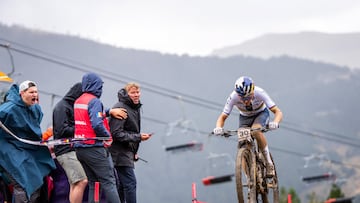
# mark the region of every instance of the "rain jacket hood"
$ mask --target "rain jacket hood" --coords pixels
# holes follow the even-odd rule
[[[73,85],[70,89],[66,94],[64,97],[64,100],[68,101],[69,103],[73,105],[74,104],[76,99],[81,96],[83,92],[82,91],[82,83],[78,82],[80,83],[76,83],[74,86]]]
[[[100,98],[102,94],[102,90],[103,82],[102,80],[97,74],[93,73],[88,73],[84,75],[82,79],[82,90],[85,94],[85,92],[90,93],[94,95],[98,98]]]

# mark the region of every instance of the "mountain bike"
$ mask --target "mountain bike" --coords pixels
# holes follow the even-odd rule
[[[265,127],[253,129],[251,128],[240,128],[236,130],[225,131],[223,136],[228,137],[234,135],[238,135],[238,149],[236,157],[235,177],[236,181],[237,194],[239,203],[279,203],[279,190],[278,179],[274,160],[273,162],[274,164],[275,175],[272,177],[266,177],[266,164],[267,162],[265,158],[258,148],[257,142],[255,138],[253,137],[252,132],[258,131],[267,132],[269,129]],[[270,155],[273,161],[271,154]]]

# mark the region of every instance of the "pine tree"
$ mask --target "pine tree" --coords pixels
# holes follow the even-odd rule
[[[341,198],[345,196],[341,190],[341,188],[337,185],[333,183],[331,188],[330,193],[328,197],[328,199],[333,198]]]

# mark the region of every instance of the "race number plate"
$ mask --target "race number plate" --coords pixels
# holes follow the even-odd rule
[[[247,141],[251,140],[251,132],[250,128],[239,128],[238,131],[238,141],[240,142],[245,140],[249,140]]]

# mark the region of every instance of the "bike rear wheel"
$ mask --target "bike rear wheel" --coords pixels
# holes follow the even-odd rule
[[[238,200],[238,203],[246,203],[255,202],[256,195],[255,172],[255,167],[252,167],[253,160],[251,151],[249,149],[245,148],[239,148],[237,153],[236,160],[235,176],[236,180],[236,184]]]
[[[268,195],[268,200],[269,198],[270,202],[279,203],[280,199],[279,194],[279,186],[277,172],[275,163],[271,154],[270,153],[271,160],[272,160],[274,164],[275,176],[274,176],[270,179],[267,182],[267,187],[269,192]]]
[[[263,165],[257,167],[261,167],[257,170],[261,170],[262,176],[264,179],[262,183],[263,183],[263,190],[259,191],[258,190],[260,196],[261,196],[260,202],[258,199],[258,203],[279,203],[279,187],[277,173],[275,163],[270,153],[270,156],[274,165],[275,174],[274,176],[270,178],[266,178],[266,167],[267,166]],[[262,163],[266,163],[265,160],[262,160]]]

